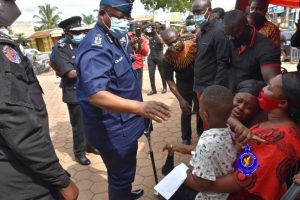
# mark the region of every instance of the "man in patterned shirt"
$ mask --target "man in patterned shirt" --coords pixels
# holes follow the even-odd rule
[[[258,12],[256,13],[258,13],[265,18],[265,22],[263,26],[258,30],[259,32],[267,37],[271,40],[273,41],[277,48],[280,48],[280,31],[278,27],[274,24],[266,19],[265,16],[266,13],[268,9],[268,1],[266,0],[251,0],[250,9],[250,13]]]

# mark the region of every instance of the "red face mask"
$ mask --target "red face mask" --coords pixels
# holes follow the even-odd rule
[[[258,98],[259,105],[262,110],[268,111],[276,109],[283,109],[279,107],[279,104],[283,102],[283,101],[287,101],[284,99],[278,99],[266,98],[263,90],[261,90],[261,91]]]

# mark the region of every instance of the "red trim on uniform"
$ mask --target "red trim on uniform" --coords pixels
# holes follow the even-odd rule
[[[253,48],[255,43],[257,34],[257,30],[254,28],[253,27],[253,31],[250,43],[249,48]]]
[[[276,67],[280,67],[280,64],[276,63],[267,63],[269,64],[264,64],[260,66],[263,67],[273,67],[271,68]]]

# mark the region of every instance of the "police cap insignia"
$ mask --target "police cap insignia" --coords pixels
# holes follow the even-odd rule
[[[2,50],[4,55],[5,55],[5,56],[9,61],[14,63],[19,64],[21,63],[21,58],[17,51],[9,46],[8,45],[4,45]]]
[[[82,18],[79,16],[75,16],[70,18],[69,18],[62,21],[58,24],[58,27],[63,29],[64,31],[69,30],[73,29],[71,28],[76,28],[81,26],[81,22]]]

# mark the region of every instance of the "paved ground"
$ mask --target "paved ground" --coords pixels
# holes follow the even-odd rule
[[[59,88],[59,81],[52,72],[38,76],[45,94],[45,99],[49,115],[49,122],[51,135],[56,151],[61,163],[68,172],[72,175],[72,179],[76,182],[80,190],[79,200],[107,200],[107,178],[106,169],[100,157],[89,153],[87,156],[93,163],[89,166],[81,166],[74,161],[74,156],[72,152],[72,133],[66,104],[62,103],[61,91]],[[143,92],[144,100],[153,100],[162,101],[171,107],[171,117],[168,122],[160,124],[154,123],[154,130],[152,133],[152,143],[159,181],[162,178],[161,169],[167,154],[162,152],[162,147],[167,143],[181,142],[180,134],[180,111],[178,103],[174,96],[169,92],[165,94],[161,94],[160,92],[156,95],[149,97],[146,94],[150,89],[147,67],[144,70],[144,88]],[[157,199],[153,194],[153,188],[155,184],[151,163],[148,152],[148,142],[144,136],[139,140],[138,159],[136,178],[132,187],[145,189],[145,194],[140,200],[152,200]],[[195,116],[193,116],[193,136],[192,143],[195,144],[198,138],[196,135],[195,124]],[[176,164],[180,161],[188,162],[189,157],[176,155],[175,160]],[[296,64],[285,63],[283,66],[291,70],[295,70]],[[158,91],[162,89],[160,78],[156,73],[156,81]]]

